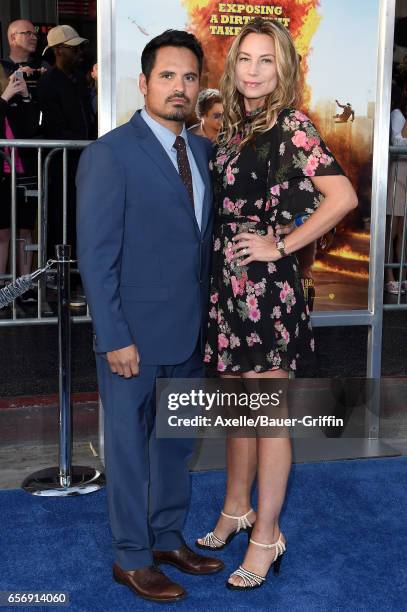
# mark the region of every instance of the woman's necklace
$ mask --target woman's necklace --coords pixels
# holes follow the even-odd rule
[[[245,112],[246,116],[246,118],[252,118],[258,115],[262,112],[264,111],[265,107],[261,107],[251,111],[247,111]]]

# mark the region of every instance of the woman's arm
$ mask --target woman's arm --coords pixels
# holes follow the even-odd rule
[[[324,199],[316,211],[299,227],[290,233],[284,241],[284,250],[287,255],[295,252],[319,238],[335,226],[352,210],[357,206],[358,202],[356,194],[349,180],[342,175],[318,176],[311,179],[318,190],[324,195]],[[253,261],[276,261],[282,257],[276,246],[275,237],[271,234],[264,236],[248,232],[237,235],[233,239],[236,243],[233,248],[234,252],[234,259],[245,257],[239,265],[246,265]]]
[[[316,188],[324,195],[324,199],[316,211],[300,226],[291,233],[285,240],[285,250],[287,254],[297,251],[320,237],[337,225],[350,211],[357,207],[358,201],[357,196],[348,178],[342,175],[324,176],[312,177],[312,181]]]
[[[2,94],[1,93],[1,98],[8,103],[9,103],[12,98],[17,94],[21,94],[21,96],[25,98],[29,98],[30,96],[24,79],[19,79],[14,74],[10,76],[9,81]]]
[[[11,75],[8,84],[0,98],[0,116],[2,119],[6,116],[10,123],[13,134],[16,139],[31,138],[38,134],[40,112],[39,105],[32,100],[24,80]]]

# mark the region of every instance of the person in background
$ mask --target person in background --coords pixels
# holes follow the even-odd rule
[[[199,93],[195,112],[201,123],[191,126],[189,129],[193,134],[202,136],[207,138],[213,142],[216,140],[221,126],[223,109],[221,98],[218,89],[204,89]]]
[[[55,64],[44,76],[39,83],[38,92],[43,118],[43,130],[46,138],[66,140],[86,140],[94,138],[94,125],[91,108],[90,97],[85,77],[77,68],[81,55],[81,46],[89,41],[79,36],[74,29],[67,25],[53,27],[47,34],[48,47],[44,50],[44,54],[50,47],[55,53]]]
[[[96,121],[98,112],[98,65],[96,62],[92,67],[90,74],[90,93],[92,110]]]
[[[38,131],[39,115],[39,108],[32,99],[22,74],[17,72],[8,78],[0,65],[0,138],[4,139],[33,138]],[[37,213],[36,200],[27,197],[27,181],[36,169],[32,167],[33,158],[29,150],[15,150],[16,186],[16,193],[17,253],[18,274],[22,275],[30,273],[32,262],[32,251],[24,251],[24,245],[32,243],[32,231],[34,227]],[[0,276],[6,273],[9,254],[9,247],[11,235],[11,168],[9,162],[1,156],[0,165]],[[36,294],[34,290],[28,290],[20,300],[27,302],[36,300]],[[3,151],[11,158],[11,150],[7,148]],[[0,279],[0,284],[6,284],[4,279]]]
[[[39,79],[45,74],[50,67],[48,63],[34,55],[37,49],[38,37],[35,27],[29,20],[17,20],[10,23],[7,33],[10,50],[9,57],[0,60],[6,75],[9,76],[17,71],[21,71],[24,75],[28,90],[35,104],[37,101],[37,87]]]
[[[2,88],[4,94],[1,112],[1,130],[4,138],[34,138],[40,136],[40,111],[38,103],[37,89],[38,81],[50,66],[34,55],[37,48],[38,36],[34,25],[28,20],[20,19],[9,24],[7,34],[10,51],[8,57],[0,59],[0,65],[2,72]],[[17,157],[19,161],[17,167],[17,231],[18,270],[21,275],[31,272],[33,255],[33,251],[24,251],[24,247],[32,243],[37,214],[37,153],[35,149],[20,149]],[[10,187],[10,168],[1,160],[2,169],[1,192],[3,202],[1,208],[0,273],[4,273],[7,260],[11,218]],[[20,298],[20,302],[34,302],[37,297],[36,291],[31,289]],[[7,77],[10,77],[9,87],[5,90]],[[23,99],[19,86],[27,96]],[[21,85],[20,80],[25,80],[25,87]]]
[[[388,184],[386,238],[386,263],[401,263],[404,218],[406,211],[407,159],[400,159],[390,163]],[[407,97],[407,83],[405,82],[400,89],[397,85],[393,85],[391,103],[391,132],[390,137],[392,145],[407,146],[407,124],[406,119]],[[385,291],[391,294],[398,294],[400,289],[400,294],[405,294],[407,290],[406,269],[403,270],[402,279],[396,280],[394,269],[385,267]],[[405,244],[404,259],[406,261],[407,247]]]
[[[42,125],[45,138],[59,140],[87,140],[96,138],[95,123],[91,105],[90,94],[85,75],[77,68],[81,58],[81,46],[89,41],[81,37],[70,25],[60,25],[51,29],[47,36],[48,45],[44,51],[44,54],[50,47],[55,53],[55,65],[44,76],[39,83],[38,92],[41,110],[43,115]],[[47,244],[49,258],[55,255],[55,245],[62,242],[63,214],[62,206],[63,196],[62,154],[52,160],[50,171]],[[67,243],[71,245],[73,259],[75,259],[76,245],[76,205],[75,176],[81,151],[68,151]],[[82,292],[79,276],[72,276],[72,292],[76,295],[70,305],[84,306],[83,299],[79,297]]]

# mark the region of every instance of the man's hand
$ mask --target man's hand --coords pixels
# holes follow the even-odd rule
[[[139,374],[139,366],[140,358],[137,347],[134,344],[123,348],[105,353],[112,372],[126,378],[130,378]]]

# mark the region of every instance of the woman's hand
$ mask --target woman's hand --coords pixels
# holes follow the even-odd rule
[[[1,94],[1,98],[7,102],[9,102],[15,95],[20,94],[23,98],[29,97],[29,93],[24,79],[19,79],[14,74],[10,76],[9,82],[2,95]]]
[[[244,258],[236,264],[240,266],[246,265],[254,261],[273,262],[281,259],[281,255],[276,246],[276,239],[271,226],[269,226],[267,235],[259,235],[254,232],[244,232],[233,237],[234,245],[230,248],[233,252],[232,259]]]
[[[279,239],[283,235],[283,237],[289,234],[296,229],[296,226],[294,221],[292,222],[284,225],[278,224],[275,226],[276,234]]]

